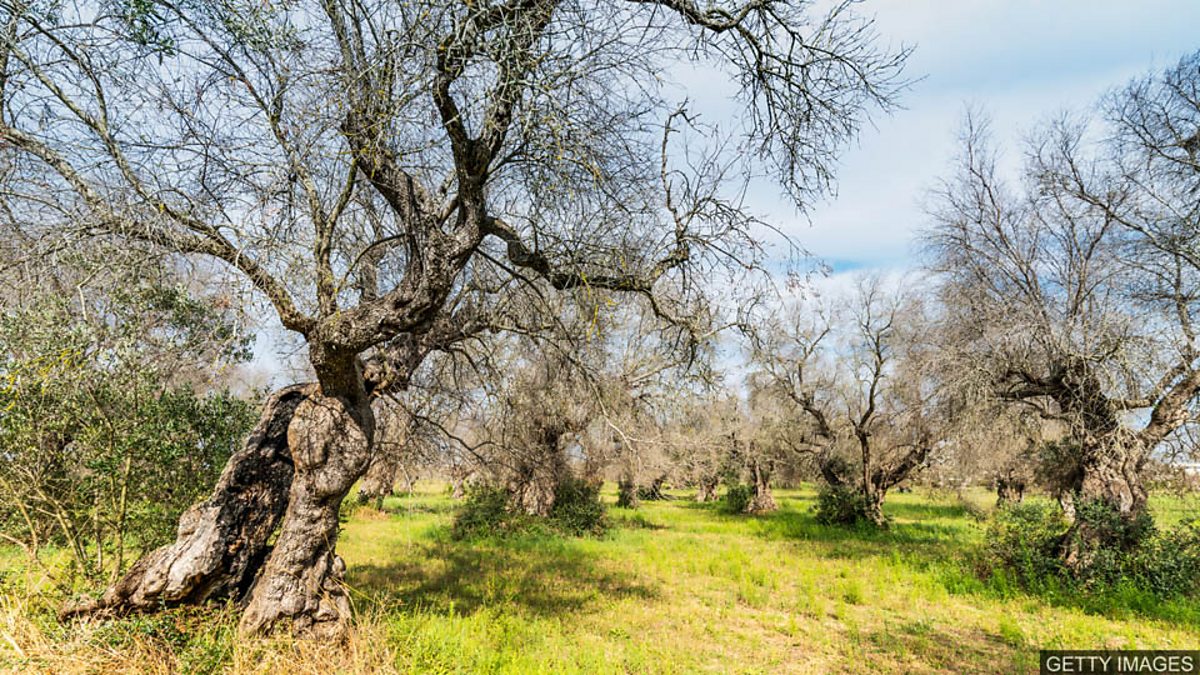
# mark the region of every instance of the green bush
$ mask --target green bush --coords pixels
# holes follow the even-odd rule
[[[547,530],[570,536],[602,534],[610,526],[605,509],[600,499],[600,485],[574,478],[566,478],[555,487],[555,501],[547,518],[538,518],[513,509],[508,491],[499,486],[481,485],[472,488],[457,513],[452,528],[452,538],[459,539]]]
[[[815,518],[818,523],[825,525],[855,526],[871,522],[867,514],[868,510],[866,497],[861,491],[845,486],[825,486],[819,491],[817,500]]]
[[[725,495],[721,498],[721,511],[728,513],[745,513],[753,497],[754,493],[753,487],[749,485],[737,483],[732,483],[728,485]]]
[[[569,478],[559,482],[555,489],[555,501],[549,518],[551,526],[562,533],[578,536],[589,534],[601,534],[609,527],[605,507],[600,498],[601,483],[574,478]]]
[[[1057,504],[1028,502],[1007,505],[997,510],[988,526],[984,544],[977,562],[977,569],[983,577],[1011,576],[1027,588],[1041,585],[1049,578],[1062,578],[1066,571],[1059,556],[1062,538],[1068,527]]]
[[[1134,585],[1149,591],[1160,597],[1200,594],[1200,519],[1182,523],[1168,532],[1152,536],[1131,556],[1129,568],[1134,578]]]
[[[483,484],[477,484],[469,488],[466,497],[457,512],[452,527],[452,536],[456,539],[462,539],[502,532],[520,518],[527,518],[522,514],[511,512],[509,508],[509,494],[501,487]]]
[[[1148,513],[1132,521],[1122,519],[1110,505],[1095,501],[1081,503],[1077,510],[1077,527],[1069,529],[1058,507],[1047,503],[1014,504],[999,509],[989,525],[985,542],[976,558],[976,572],[995,586],[1013,583],[1024,589],[1037,592],[1065,590],[1072,594],[1099,597],[1114,595],[1144,595],[1164,599],[1200,594],[1200,521],[1187,523],[1165,532],[1156,531]],[[1078,529],[1088,529],[1101,534],[1097,543],[1079,551],[1082,564],[1071,570],[1064,564],[1061,554],[1067,541]]]

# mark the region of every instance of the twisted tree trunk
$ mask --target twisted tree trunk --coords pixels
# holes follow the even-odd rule
[[[669,495],[662,491],[667,480],[668,475],[664,473],[652,481],[650,486],[639,489],[638,496],[645,501],[660,501],[672,499]]]
[[[378,510],[382,510],[384,498],[393,494],[395,485],[402,467],[396,447],[391,444],[378,444],[375,453],[371,459],[358,489],[357,498],[358,503],[363,504],[374,502],[374,507]]]
[[[296,408],[287,436],[296,469],[282,527],[276,545],[253,588],[239,627],[242,633],[263,633],[282,628],[317,637],[335,637],[343,634],[350,616],[349,601],[342,584],[346,564],[334,552],[338,531],[338,512],[342,501],[369,463],[375,421],[366,396],[311,395]]]
[[[1013,475],[1012,471],[999,475],[996,479],[997,501],[997,507],[1001,507],[1012,504],[1017,504],[1022,503],[1026,486],[1025,481],[1019,477]]]
[[[1095,552],[1103,548],[1127,548],[1138,543],[1148,521],[1147,503],[1148,497],[1142,475],[1142,466],[1145,454],[1137,441],[1122,437],[1126,435],[1117,433],[1099,443],[1084,443],[1080,467],[1079,485],[1071,493],[1070,529],[1063,540],[1062,554],[1064,562],[1069,568],[1078,570],[1088,566]],[[1099,503],[1112,510],[1118,517],[1115,525],[1111,522],[1100,524],[1078,517],[1078,507]]]
[[[751,463],[751,470],[754,492],[751,500],[745,509],[749,513],[761,513],[775,511],[778,507],[771,491],[770,484],[771,466],[763,466],[755,459]]]
[[[411,492],[412,481],[404,466],[405,449],[410,439],[413,421],[407,413],[394,409],[383,408],[383,418],[377,421],[377,429],[370,462],[359,485],[357,500],[361,505],[373,501],[376,509],[382,509],[384,498],[397,493],[395,487],[401,473],[404,474],[406,492]]]
[[[293,462],[288,442],[288,429],[299,406],[316,392],[315,384],[286,387],[268,397],[259,421],[241,449],[231,457],[210,496],[181,515],[176,541],[141,557],[123,578],[108,589],[99,600],[82,602],[65,607],[59,615],[64,618],[101,612],[121,614],[133,611],[147,611],[183,604],[198,604],[211,599],[242,598],[249,588],[269,551],[268,541],[283,516],[293,478]]]
[[[473,473],[470,469],[457,465],[450,468],[452,499],[459,500],[465,498],[467,485]]]

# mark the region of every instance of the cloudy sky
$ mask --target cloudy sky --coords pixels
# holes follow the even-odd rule
[[[883,40],[917,47],[908,65],[908,77],[921,78],[902,98],[903,109],[877,120],[841,162],[837,197],[811,211],[811,225],[780,206],[772,215],[808,249],[831,263],[836,271],[903,268],[912,264],[913,233],[925,224],[921,198],[948,169],[955,152],[955,137],[967,104],[982,109],[990,116],[997,141],[1007,144],[1010,159],[1020,154],[1015,144],[1029,127],[1059,111],[1089,106],[1104,92],[1144,73],[1171,65],[1186,53],[1200,49],[1200,3],[1195,0],[1128,0],[1123,2],[1100,0],[865,0],[859,11],[875,17],[878,31]]]

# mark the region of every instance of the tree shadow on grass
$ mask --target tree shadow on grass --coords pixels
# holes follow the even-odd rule
[[[862,652],[857,657],[864,660],[883,659],[896,662],[899,668],[910,668],[931,672],[972,672],[1023,673],[1037,670],[1037,652],[1026,647],[1023,643],[1014,645],[1000,637],[978,630],[936,627],[917,622],[902,626],[869,632],[863,635]]]
[[[422,545],[417,554],[388,565],[359,565],[349,567],[348,583],[371,603],[389,609],[400,608],[464,616],[489,606],[516,607],[535,616],[558,617],[587,611],[611,601],[627,598],[651,599],[658,596],[657,590],[646,582],[624,573],[600,568],[592,557],[569,540],[546,536],[466,541],[439,540]]]
[[[834,559],[859,560],[868,558],[902,556],[908,564],[920,568],[942,563],[958,556],[970,545],[969,529],[976,526],[962,518],[957,524],[950,520],[959,516],[961,509],[953,505],[930,504],[926,505],[898,504],[885,506],[885,512],[896,520],[885,530],[864,524],[851,527],[819,524],[806,500],[789,498],[774,512],[756,515],[732,514],[721,511],[719,505],[699,504],[687,505],[689,509],[708,511],[712,520],[725,523],[739,522],[746,523],[751,534],[767,540],[806,542],[811,553]]]

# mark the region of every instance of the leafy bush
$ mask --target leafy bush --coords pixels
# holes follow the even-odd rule
[[[555,489],[555,500],[549,519],[553,527],[561,532],[576,536],[588,534],[602,534],[608,527],[605,507],[600,498],[601,483],[574,478],[569,478],[559,482]]]
[[[1027,502],[1008,505],[998,509],[989,524],[981,553],[977,561],[977,568],[982,576],[995,576],[997,572],[1014,576],[1025,587],[1038,586],[1049,577],[1062,577],[1066,571],[1058,555],[1067,525],[1059,508],[1051,503]]]
[[[1185,523],[1169,531],[1157,532],[1148,513],[1131,522],[1121,518],[1111,506],[1099,501],[1081,503],[1077,510],[1077,528],[1070,530],[1057,506],[1046,503],[1013,504],[998,510],[989,526],[985,543],[976,559],[976,573],[1005,585],[1010,581],[1030,591],[1065,590],[1071,593],[1098,596],[1113,594],[1147,594],[1161,599],[1200,594],[1200,521]],[[1101,534],[1098,544],[1080,551],[1081,565],[1072,570],[1064,564],[1061,555],[1067,541],[1077,530],[1087,528]]]
[[[817,522],[826,525],[854,526],[870,522],[867,513],[868,509],[865,495],[860,491],[844,486],[825,486],[818,493],[815,518]]]
[[[502,532],[516,520],[527,516],[509,510],[509,495],[502,487],[483,484],[476,484],[469,488],[466,496],[455,517],[452,528],[452,536],[456,539],[462,539]]]
[[[0,320],[0,515],[0,531],[32,552],[48,544],[66,548],[79,571],[98,578],[121,569],[140,552],[172,539],[179,514],[207,492],[256,419],[254,405],[222,389],[222,370],[249,357],[248,338],[219,299],[194,299],[181,287],[156,285],[151,281],[134,281],[94,292],[86,313],[69,299],[49,292],[9,311]]]
[[[538,518],[513,509],[508,491],[502,487],[490,485],[479,485],[472,488],[457,513],[452,528],[452,535],[456,540],[482,536],[501,535],[545,529],[571,536],[603,533],[609,525],[605,508],[600,499],[600,485],[574,478],[566,478],[555,486],[555,501],[547,518]]]
[[[728,513],[744,513],[748,508],[754,496],[754,491],[753,486],[737,483],[732,483],[728,485],[727,490],[721,501],[721,511]]]
[[[1149,538],[1130,558],[1129,573],[1133,575],[1134,585],[1147,590],[1160,597],[1200,594],[1200,519],[1183,523],[1169,531]]]
[[[1152,518],[1148,512],[1143,511],[1132,521],[1125,518],[1109,503],[1099,500],[1086,500],[1079,503],[1076,511],[1077,531],[1087,531],[1095,537],[1094,541],[1086,542],[1080,538],[1078,545],[1091,547],[1095,550],[1084,550],[1084,556],[1088,557],[1116,552],[1125,552],[1132,551],[1154,534],[1154,527]]]

